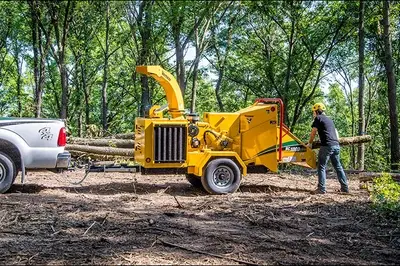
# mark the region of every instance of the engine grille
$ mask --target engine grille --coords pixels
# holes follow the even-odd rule
[[[155,163],[172,163],[177,162],[181,163],[186,161],[187,129],[185,125],[155,125],[154,130],[154,157]]]

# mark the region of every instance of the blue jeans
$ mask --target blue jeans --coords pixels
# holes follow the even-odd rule
[[[347,179],[341,164],[340,159],[340,148],[337,144],[336,146],[321,146],[318,155],[318,189],[323,192],[326,192],[326,186],[325,188],[326,180],[326,167],[328,163],[329,159],[330,159],[333,166],[337,174],[338,179],[340,183],[342,192],[348,192],[348,186]]]

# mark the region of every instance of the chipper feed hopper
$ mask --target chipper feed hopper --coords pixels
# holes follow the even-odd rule
[[[311,168],[316,168],[316,154],[300,140],[293,135],[283,123],[284,106],[280,99],[274,99],[264,98],[256,100],[254,104],[236,112],[228,113],[208,112],[204,113],[202,121],[194,114],[185,115],[183,99],[180,88],[175,78],[160,66],[137,66],[136,72],[152,77],[159,82],[165,91],[168,104],[164,106],[151,106],[147,118],[136,118],[135,125],[135,159],[142,167],[142,174],[157,173],[180,173],[185,174],[189,182],[195,186],[201,186],[210,193],[216,194],[231,193],[237,190],[241,182],[241,178],[251,171],[257,170],[277,172],[279,163],[289,163]]]

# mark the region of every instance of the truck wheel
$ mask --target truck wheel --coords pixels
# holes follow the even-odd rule
[[[196,176],[197,175],[191,174],[186,174],[186,178],[191,185],[197,188],[202,188],[202,185],[201,178]]]
[[[202,185],[206,191],[212,194],[222,194],[233,193],[239,188],[241,180],[241,173],[239,168],[233,160],[224,158],[219,159],[215,159],[208,163],[204,174],[201,179]]]
[[[16,173],[16,168],[14,163],[10,157],[5,154],[1,152],[0,153],[0,193],[4,193],[10,188],[13,183],[15,179]]]

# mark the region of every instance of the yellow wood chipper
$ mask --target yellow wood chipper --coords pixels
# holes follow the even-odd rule
[[[185,174],[189,182],[195,186],[201,186],[211,194],[222,194],[235,192],[240,185],[242,177],[255,170],[266,172],[268,170],[277,172],[279,163],[289,163],[311,168],[316,168],[316,154],[289,131],[283,122],[284,106],[281,100],[267,98],[257,99],[253,105],[238,111],[230,113],[204,112],[202,122],[196,114],[185,114],[183,98],[180,88],[175,78],[160,66],[137,66],[137,72],[154,78],[164,89],[168,104],[164,106],[152,106],[145,118],[140,117],[135,119],[135,159],[141,166],[143,174],[166,173],[178,173]]]

